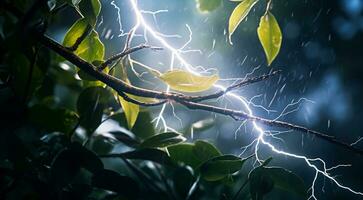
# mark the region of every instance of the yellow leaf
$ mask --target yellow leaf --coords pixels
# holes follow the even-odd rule
[[[133,103],[127,101],[122,98],[123,97],[118,96],[120,102],[122,107],[125,114],[126,119],[128,124],[128,128],[131,129],[134,125],[136,121],[140,110],[139,105],[137,105]]]
[[[170,86],[170,88],[178,91],[187,92],[199,92],[207,90],[212,87],[215,82],[219,79],[218,75],[207,76],[197,75],[191,73],[186,71],[178,70],[172,70],[174,71],[169,71],[159,76],[160,79]]]
[[[237,6],[233,11],[229,19],[229,28],[228,26],[229,40],[232,45],[231,39],[231,36],[238,26],[242,21],[248,14],[252,8],[258,1],[259,0],[245,0],[240,3]]]
[[[258,36],[261,43],[263,47],[267,59],[268,65],[272,65],[271,64],[278,54],[281,46],[282,40],[282,34],[279,26],[277,21],[273,15],[273,14],[268,11],[265,15],[261,17],[258,29],[257,30]]]

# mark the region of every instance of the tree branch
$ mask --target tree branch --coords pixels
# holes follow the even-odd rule
[[[43,45],[54,51],[84,71],[98,80],[104,83],[119,93],[126,93],[138,96],[154,98],[161,100],[172,100],[181,104],[190,109],[207,111],[229,116],[235,119],[255,121],[259,123],[274,127],[277,127],[295,130],[304,133],[316,136],[326,141],[358,154],[363,155],[363,150],[358,149],[338,140],[334,137],[315,131],[308,129],[308,128],[292,124],[285,122],[270,120],[250,115],[242,111],[238,111],[225,108],[188,101],[185,99],[191,99],[192,97],[181,94],[169,93],[139,88],[128,84],[123,81],[96,69],[93,65],[85,61],[74,54],[66,48],[44,35],[37,32],[35,35]],[[140,102],[134,101],[133,103],[142,103]]]
[[[257,77],[249,78],[238,83],[230,86],[228,87],[224,90],[217,91],[216,93],[208,95],[202,96],[197,96],[191,97],[185,100],[196,102],[198,102],[218,98],[235,89],[252,84],[258,82],[262,81],[279,74],[283,71],[279,70],[276,70],[278,71],[273,71],[272,73],[265,75],[264,75]]]

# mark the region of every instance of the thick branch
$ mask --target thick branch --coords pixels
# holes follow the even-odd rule
[[[256,121],[256,122],[270,126],[290,129],[309,134],[314,135],[324,140],[337,145],[353,152],[363,155],[363,151],[338,140],[331,136],[300,126],[284,122],[271,120],[252,116],[242,111],[237,111],[225,108],[188,101],[185,99],[192,98],[181,94],[176,94],[149,90],[129,85],[121,80],[97,70],[92,64],[88,63],[74,54],[66,48],[56,42],[43,34],[35,33],[41,43],[57,53],[90,75],[99,80],[118,92],[127,93],[138,96],[154,98],[161,100],[172,100],[181,104],[191,109],[202,110],[216,113],[232,117],[235,119]],[[141,103],[136,101],[135,101],[132,103]]]

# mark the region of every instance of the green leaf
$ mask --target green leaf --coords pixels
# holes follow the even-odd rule
[[[97,19],[101,9],[101,2],[100,4],[99,0],[81,0],[81,1],[78,5],[80,10],[82,14],[92,26],[95,26]]]
[[[165,147],[180,143],[186,140],[186,138],[181,135],[181,134],[173,132],[166,132],[164,133],[163,133],[151,136],[141,143],[140,147],[144,147],[142,148],[149,147],[149,148],[156,147]]]
[[[184,143],[175,145],[168,147],[168,151],[172,160],[176,161],[177,162],[181,162],[192,167],[194,169],[198,168],[201,164],[210,159],[214,157],[220,156],[222,155],[220,151],[212,144],[205,141],[199,140],[194,144],[188,143]]]
[[[122,97],[118,96],[119,101],[124,112],[126,117],[127,123],[129,129],[132,129],[137,119],[138,115],[140,111],[139,105],[129,102],[123,99]]]
[[[97,32],[93,30],[81,43],[78,47],[76,51],[74,53],[83,59],[91,63],[94,61],[104,60],[102,59],[104,59],[105,49],[105,48],[102,42],[100,41],[99,36]]]
[[[111,191],[116,192],[120,195],[128,199],[137,199],[138,194],[139,190],[139,186],[138,183],[131,178],[127,176],[120,175],[119,173],[109,170],[105,169],[98,172],[92,176],[92,185],[98,188],[99,188]]]
[[[231,155],[225,155],[221,156],[215,157],[209,160],[202,164],[203,165],[199,168],[203,178],[208,181],[216,181],[221,180],[229,175],[234,173],[240,170],[245,160],[241,158]]]
[[[287,170],[282,168],[272,167],[268,167],[270,168],[264,168],[264,169],[274,182],[274,185],[278,188],[295,194],[300,196],[304,198],[306,198],[307,192],[306,187],[303,180],[298,176],[290,171]]]
[[[257,30],[258,36],[260,41],[262,45],[267,59],[268,65],[272,65],[271,64],[277,56],[280,50],[281,45],[282,41],[282,34],[279,26],[277,21],[271,12],[268,11],[266,14],[261,17],[258,29]]]
[[[87,30],[88,23],[87,19],[83,18],[81,18],[75,22],[67,32],[63,40],[63,46],[67,47],[71,47],[76,43],[77,39],[81,37]]]
[[[266,169],[262,167],[258,167],[256,168],[250,172],[249,177],[250,192],[252,200],[262,200],[264,196],[272,190],[274,186],[274,182],[266,171],[263,169]]]
[[[214,10],[220,6],[221,4],[221,0],[196,0],[198,10],[202,12],[209,12]]]
[[[198,75],[193,74],[190,72],[179,70],[172,70],[174,71],[169,71],[159,76],[160,79],[167,84],[173,89],[178,91],[187,92],[199,92],[207,90],[212,87],[215,82],[219,80],[219,76],[217,75],[206,76]]]
[[[272,190],[274,186],[277,188],[293,193],[302,197],[306,199],[307,192],[306,187],[302,179],[293,173],[287,170],[282,168],[270,167],[265,167],[261,166],[256,168],[251,172],[249,176],[250,182],[250,188],[251,196],[256,198],[252,199],[258,199]]]
[[[222,154],[214,145],[208,142],[201,140],[199,140],[195,142],[195,146],[193,148],[193,152],[196,156],[201,162],[204,162],[214,157],[221,156]]]
[[[234,32],[238,26],[246,17],[249,13],[250,11],[253,7],[259,0],[245,0],[243,1],[236,6],[238,7],[235,8],[230,16],[229,21],[228,31],[229,35],[229,40],[232,45],[231,38],[231,37]]]
[[[174,145],[167,148],[171,159],[175,162],[181,162],[192,167],[194,169],[198,167],[201,163],[201,162],[193,152],[194,144],[188,143],[183,143],[175,145]]]
[[[123,143],[128,146],[133,147],[137,147],[140,143],[141,142],[136,139],[138,138],[135,138],[134,134],[127,130],[123,128],[122,127],[121,131],[111,131],[110,134],[111,134],[119,141]]]
[[[131,130],[138,138],[144,139],[149,137],[155,134],[154,125],[151,123],[152,119],[150,113],[145,111],[141,111],[143,112],[139,112],[137,119],[135,123],[135,124]]]

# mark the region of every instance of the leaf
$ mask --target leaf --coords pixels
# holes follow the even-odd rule
[[[220,156],[222,155],[218,149],[213,145],[205,141],[199,140],[194,144],[188,143],[184,143],[175,145],[168,147],[168,151],[171,158],[173,160],[176,162],[181,162],[192,167],[194,169],[198,168],[202,163],[214,157]]]
[[[105,169],[98,172],[92,176],[92,185],[96,187],[111,191],[117,192],[120,195],[125,197],[129,199],[136,199],[138,195],[139,190],[139,186],[138,183],[131,178],[127,176],[120,175],[119,173],[109,170]]]
[[[207,76],[197,75],[193,74],[190,72],[179,70],[172,70],[174,71],[169,71],[159,76],[159,78],[167,84],[173,89],[178,91],[187,92],[199,92],[207,90],[212,87],[215,82],[219,80],[219,76],[217,75]]]
[[[220,6],[221,4],[221,0],[196,0],[198,10],[202,12],[209,12],[214,10]]]
[[[193,150],[194,144],[188,143],[182,143],[180,144],[174,145],[167,148],[168,151],[171,159],[175,162],[181,162],[192,167],[194,169],[198,167],[198,164],[199,166],[201,162],[196,156],[193,152]]]
[[[139,145],[140,143],[135,137],[132,133],[127,130],[123,128],[122,127],[122,131],[111,131],[110,134],[111,134],[119,141],[123,143],[128,146],[133,147],[135,147]]]
[[[154,147],[165,147],[170,146],[175,144],[180,143],[186,140],[186,138],[181,135],[181,134],[173,132],[166,132],[160,134],[154,135],[148,138],[143,142],[142,142],[140,146],[144,148],[147,147],[151,148]]]
[[[199,140],[195,142],[195,146],[193,148],[193,152],[196,156],[201,162],[204,162],[214,157],[221,156],[222,154],[214,145],[208,142],[201,140]]]
[[[76,43],[77,39],[81,37],[87,30],[88,23],[87,19],[83,18],[81,18],[75,22],[67,32],[63,40],[63,46],[67,47],[71,47]]]
[[[152,119],[150,113],[145,111],[142,111],[141,113],[140,111],[137,119],[136,122],[131,131],[139,138],[144,139],[149,137],[155,134],[154,125],[151,123]]]
[[[132,129],[136,121],[140,110],[139,105],[129,102],[123,99],[122,97],[118,96],[118,98],[121,104],[121,106],[125,115],[127,121],[127,125],[129,129]]]
[[[257,199],[262,196],[268,193],[274,187],[287,191],[291,192],[304,198],[306,198],[307,192],[305,185],[302,179],[293,173],[287,170],[282,168],[270,167],[265,167],[261,166],[256,168],[250,173],[249,177],[250,181],[251,195]]]
[[[264,169],[274,182],[274,185],[278,188],[286,191],[291,192],[304,198],[306,198],[307,192],[306,187],[303,180],[298,176],[290,171],[287,170],[282,168],[272,167],[268,167],[270,168],[264,168]]]
[[[180,167],[176,168],[172,175],[173,185],[176,191],[182,198],[183,199],[188,199],[186,198],[192,186],[194,181],[193,170],[188,166],[182,166],[184,167]]]
[[[76,51],[74,53],[83,59],[89,62],[97,61],[102,60],[104,59],[105,49],[105,48],[102,42],[100,41],[99,36],[97,32],[93,30],[81,43],[78,47]]]
[[[92,152],[83,147],[78,143],[73,143],[67,148],[60,152],[55,158],[51,165],[51,169],[50,173],[52,181],[60,188],[66,185],[71,182],[80,171],[81,168],[87,169],[90,173],[96,173],[104,168],[103,164],[101,160]]]
[[[267,60],[269,67],[279,53],[282,41],[282,34],[279,26],[277,21],[271,12],[268,11],[266,14],[261,17],[258,29],[257,30],[258,36],[261,43],[263,47]]]
[[[143,149],[142,149],[121,153],[120,156],[121,157],[128,159],[146,160],[156,162],[163,165],[173,165],[169,157],[166,152],[157,149],[145,148]]]
[[[113,135],[106,133],[101,133],[103,134],[98,133],[97,134],[93,134],[88,140],[87,145],[86,147],[96,153],[100,155],[103,155],[108,153],[111,152],[114,147],[117,143],[116,137],[115,139],[113,136]]]
[[[243,1],[236,6],[238,7],[235,8],[230,16],[229,21],[228,31],[229,35],[229,40],[232,45],[231,38],[231,37],[234,32],[238,26],[246,17],[249,13],[250,11],[253,7],[259,0],[245,0]]]
[[[215,120],[212,118],[208,118],[206,119],[200,120],[192,124],[192,127],[193,131],[202,131],[206,130],[210,128],[214,125]]]
[[[203,165],[199,168],[203,178],[208,181],[214,181],[221,180],[227,176],[236,172],[240,170],[245,160],[241,158],[231,155],[225,155],[221,156],[215,157],[209,160],[202,164]]]
[[[78,5],[80,10],[82,14],[92,26],[95,26],[97,19],[101,9],[101,2],[100,4],[99,0],[81,0],[81,1]]]
[[[28,116],[29,121],[38,126],[50,132],[57,131],[65,133],[67,133],[74,128],[78,121],[78,117],[76,113],[72,111],[65,109],[60,108],[54,109],[53,109],[41,104],[37,105],[35,105],[30,108]]]
[[[274,183],[270,176],[266,172],[263,167],[257,167],[250,172],[249,177],[250,192],[252,200],[259,200],[263,199],[263,196],[270,192],[273,188],[274,187]]]

